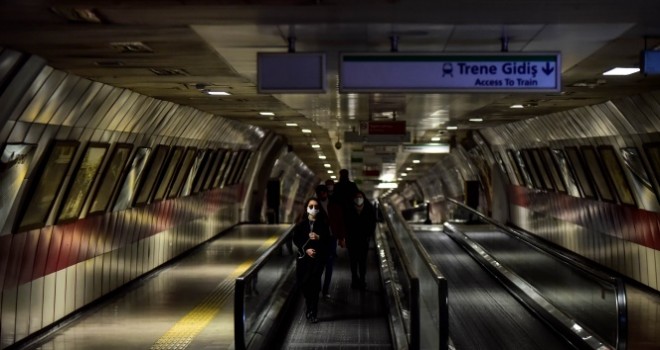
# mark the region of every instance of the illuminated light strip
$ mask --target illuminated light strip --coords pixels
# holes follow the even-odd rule
[[[149,348],[153,350],[168,349],[183,349],[187,348],[197,335],[206,328],[220,310],[227,300],[234,296],[233,290],[235,286],[235,279],[248,269],[254,262],[254,260],[247,260],[241,264],[228,276],[203,300],[196,307],[183,317]],[[272,236],[265,241],[256,251],[261,253],[277,241],[278,236]]]

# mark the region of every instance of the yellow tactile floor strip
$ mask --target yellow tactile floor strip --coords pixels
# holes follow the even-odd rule
[[[151,350],[172,349],[185,349],[193,340],[213,319],[228,299],[233,296],[233,291],[235,279],[239,276],[253,264],[254,260],[248,260],[240,265],[224,280],[198,305],[181,319],[150,347]],[[277,240],[277,236],[273,236],[265,241],[256,252],[264,251],[269,247]]]

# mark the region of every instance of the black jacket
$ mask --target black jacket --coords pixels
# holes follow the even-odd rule
[[[327,218],[322,214],[317,216],[317,218],[312,227],[306,213],[305,216],[294,228],[293,240],[299,251],[299,256],[306,256],[305,250],[311,248],[316,250],[316,259],[326,259],[329,253],[328,249],[329,245],[328,242],[331,238]],[[309,240],[309,233],[313,231],[320,236],[320,240]]]
[[[365,201],[363,208],[359,214],[354,205],[349,208],[347,212],[347,217],[345,218],[347,231],[346,238],[347,242],[365,242],[369,240],[369,238],[373,236],[376,226],[376,217],[375,208],[369,203]]]

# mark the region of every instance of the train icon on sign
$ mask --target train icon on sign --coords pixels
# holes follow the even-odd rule
[[[444,77],[447,75],[451,76],[453,79],[453,64],[448,62],[447,62],[442,65],[442,77]]]

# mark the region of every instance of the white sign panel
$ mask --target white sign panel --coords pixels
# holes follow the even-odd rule
[[[531,53],[433,54],[429,53],[419,54],[391,53],[376,54],[354,53],[343,53],[340,59],[340,92],[553,92],[560,91],[561,62],[559,53]]]

